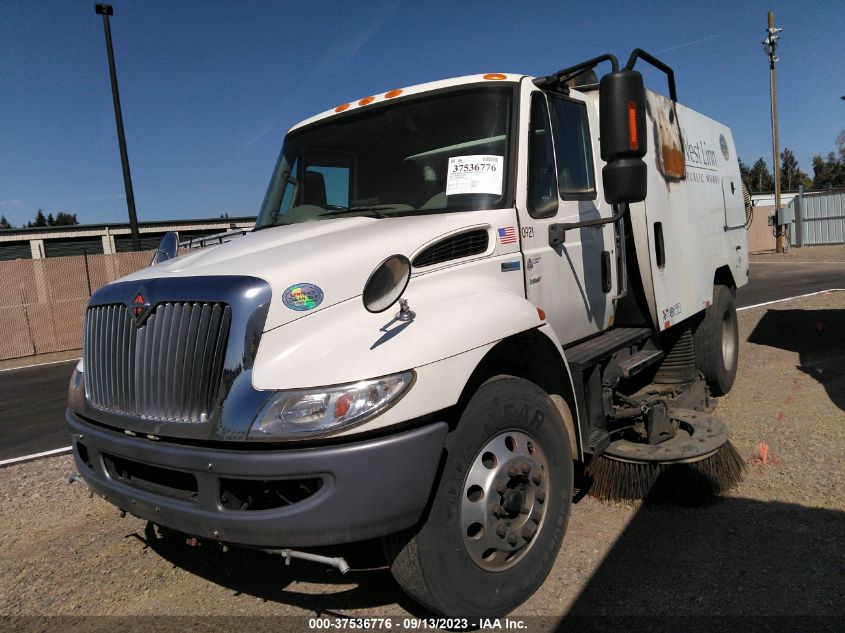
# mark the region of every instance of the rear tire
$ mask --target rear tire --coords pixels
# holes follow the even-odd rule
[[[446,439],[447,457],[429,514],[417,531],[388,537],[387,545],[393,577],[409,596],[437,614],[449,617],[500,617],[534,594],[551,570],[566,530],[573,491],[573,466],[570,443],[564,420],[549,396],[534,383],[502,375],[487,382],[473,395],[456,428]]]
[[[705,310],[704,317],[694,333],[694,343],[696,366],[704,375],[713,395],[722,396],[729,392],[734,382],[737,373],[739,345],[738,326],[734,294],[727,286],[715,285],[712,304]]]

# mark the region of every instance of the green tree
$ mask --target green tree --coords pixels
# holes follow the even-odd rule
[[[10,224],[5,216],[0,216],[0,230],[5,229],[9,229],[13,228],[11,224]]]
[[[28,222],[27,225],[28,228],[37,227],[44,227],[48,226],[46,217],[44,215],[42,210],[38,209],[34,222],[32,221]]]
[[[845,186],[845,158],[838,159],[835,153],[830,151],[825,159],[820,155],[813,156],[812,163],[814,173],[813,184],[813,189],[824,189]]]
[[[789,191],[797,190],[800,184],[806,184],[809,179],[808,175],[800,169],[796,158],[792,150],[785,148],[780,155],[781,161],[780,174],[782,190]]]
[[[55,226],[55,220],[52,214],[53,213],[49,213],[47,217],[47,226]]]
[[[814,174],[812,185],[814,189],[825,189],[835,187],[841,187],[845,186],[845,129],[837,135],[836,142],[837,152],[829,152],[825,158],[820,153],[812,158],[812,165]]]
[[[752,193],[767,193],[773,191],[774,185],[773,176],[769,170],[765,160],[761,156],[749,170],[749,179],[750,181],[749,188]]]
[[[55,226],[74,226],[79,224],[75,213],[73,214],[68,213],[64,212],[58,212],[55,219]]]

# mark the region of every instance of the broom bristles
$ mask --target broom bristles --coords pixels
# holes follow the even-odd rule
[[[697,462],[670,464],[625,462],[602,456],[590,462],[585,471],[589,482],[587,494],[603,501],[628,502],[645,498],[650,503],[695,506],[712,502],[714,498],[726,492],[740,483],[746,468],[745,462],[729,440],[711,456]]]

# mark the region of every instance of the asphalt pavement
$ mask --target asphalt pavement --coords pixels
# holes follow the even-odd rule
[[[69,381],[77,360],[62,362],[4,371],[0,372],[0,391],[2,404],[0,408],[0,461],[68,446],[70,439],[64,423],[64,411],[66,406]]]
[[[77,360],[0,372],[0,461],[65,447],[70,444],[64,421],[68,382]],[[832,288],[845,288],[845,263],[758,263],[751,263],[749,284],[737,292],[737,307],[743,307]]]
[[[737,307],[745,307],[761,303],[834,288],[845,289],[845,263],[811,262],[804,263],[788,262],[751,262],[749,274],[749,283],[737,291]]]

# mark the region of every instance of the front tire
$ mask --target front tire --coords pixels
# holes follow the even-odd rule
[[[531,382],[511,377],[497,377],[483,384],[472,397],[455,430],[447,438],[445,464],[429,514],[417,532],[411,536],[396,535],[391,539],[393,559],[391,570],[398,583],[409,596],[436,613],[451,617],[500,617],[534,594],[551,570],[567,527],[573,488],[573,465],[568,434],[561,413],[545,392]]]
[[[733,292],[727,286],[715,285],[712,304],[706,308],[703,319],[696,329],[694,335],[694,343],[696,366],[704,375],[713,395],[722,396],[729,392],[735,380],[738,364],[739,343],[737,314]]]

